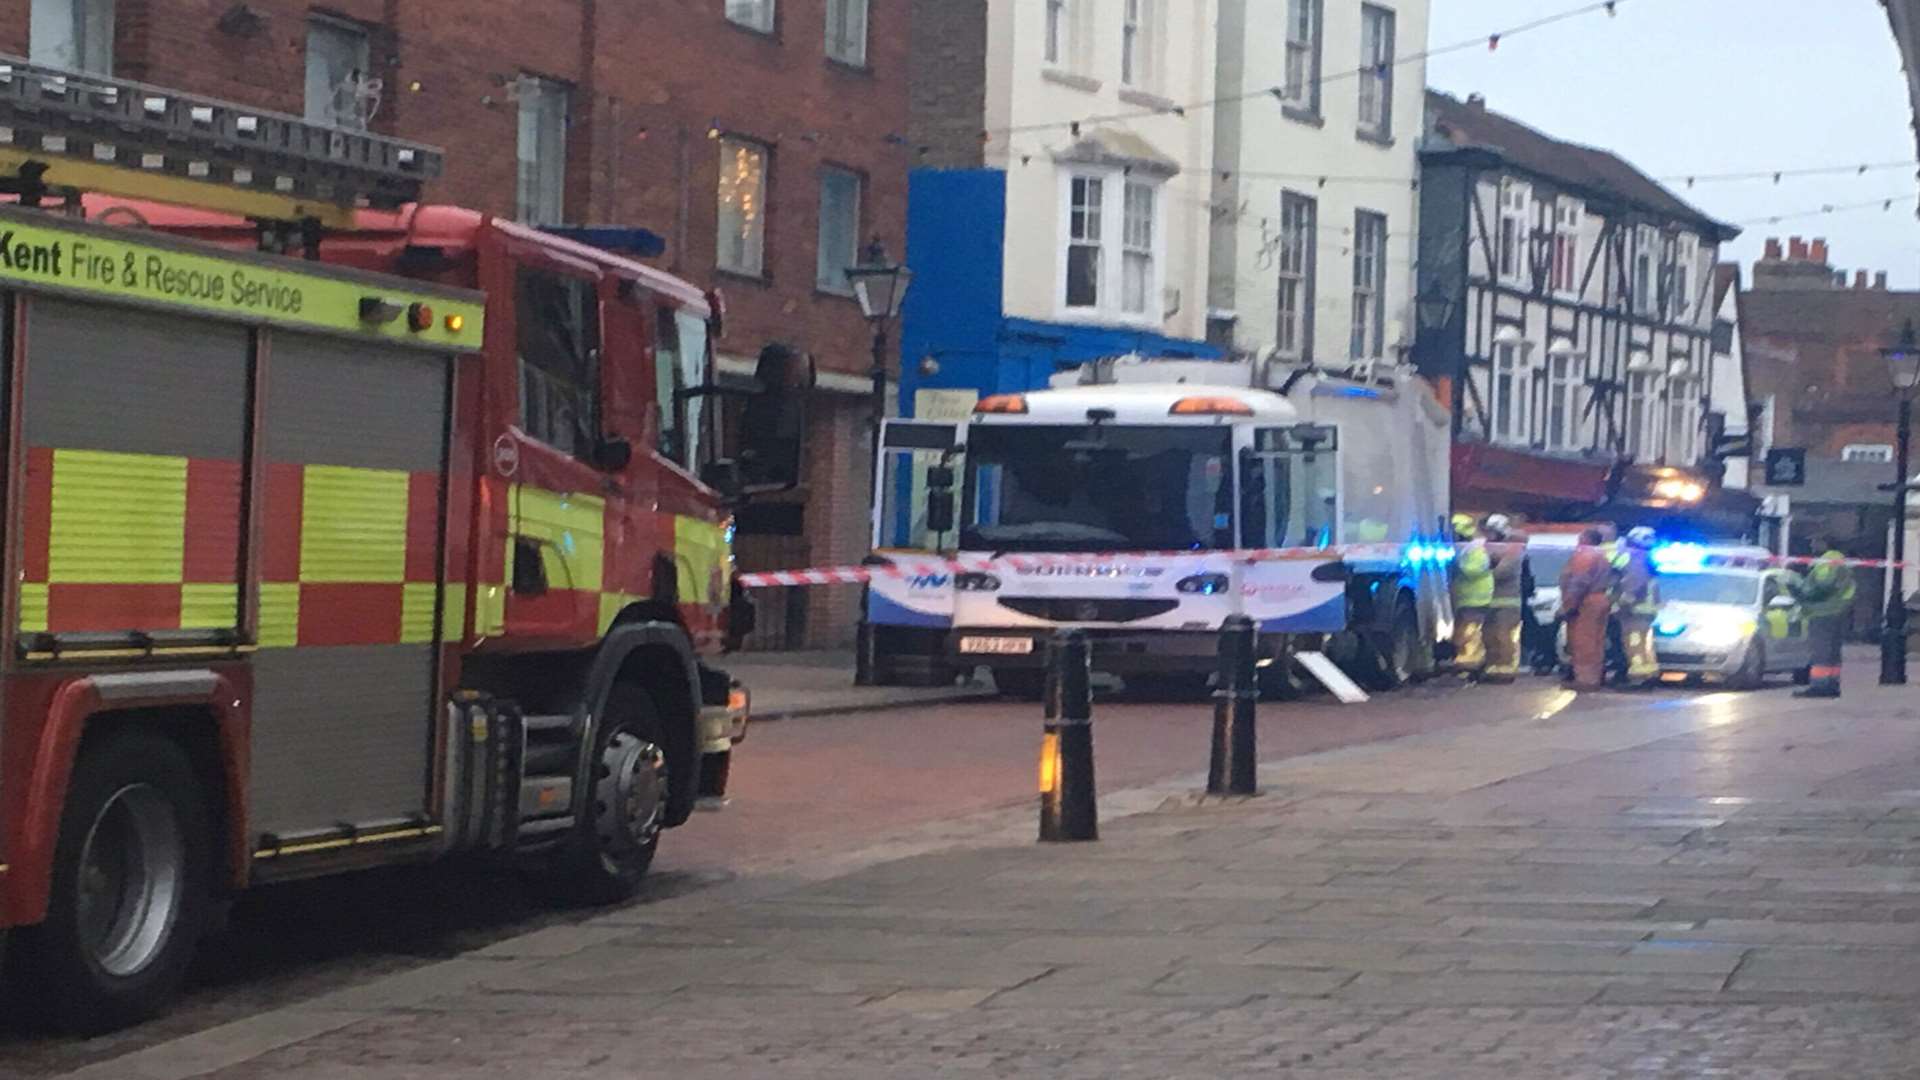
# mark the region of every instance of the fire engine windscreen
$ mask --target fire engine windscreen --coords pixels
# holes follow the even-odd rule
[[[1227,427],[1171,426],[980,424],[970,431],[961,542],[963,549],[1014,552],[1208,550],[1234,547],[1234,516],[1230,432]]]

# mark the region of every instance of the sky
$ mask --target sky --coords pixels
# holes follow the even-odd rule
[[[1900,56],[1880,0],[1619,0],[1613,18],[1599,11],[1501,40],[1496,51],[1479,46],[1429,60],[1428,85],[1453,94],[1483,93],[1489,107],[1556,137],[1613,151],[1710,215],[1745,229],[1721,254],[1750,267],[1768,236],[1825,236],[1835,269],[1887,271],[1892,288],[1920,288],[1920,182],[1910,166],[1814,177],[1697,183],[1689,190],[1681,176],[1915,161],[1916,149]],[[1585,0],[1432,0],[1429,46],[1448,46],[1584,5]],[[1867,202],[1871,208],[1822,214],[1819,208]]]

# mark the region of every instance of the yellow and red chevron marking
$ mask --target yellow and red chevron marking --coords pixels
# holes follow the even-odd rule
[[[28,452],[20,629],[60,632],[234,628],[240,625],[241,468],[236,461],[51,448],[31,448]],[[438,477],[434,473],[269,463],[262,503],[258,643],[263,646],[424,643],[433,639],[438,553]],[[443,623],[456,638],[464,621],[464,590],[454,583],[448,587]]]

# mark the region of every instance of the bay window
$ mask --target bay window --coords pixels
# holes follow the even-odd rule
[[[1160,321],[1159,301],[1163,266],[1159,182],[1104,170],[1086,170],[1063,173],[1064,231],[1062,238],[1062,288],[1059,301],[1065,311],[1081,314],[1105,314],[1132,320]]]

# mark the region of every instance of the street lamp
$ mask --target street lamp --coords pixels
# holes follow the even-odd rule
[[[1880,350],[1897,392],[1898,408],[1893,513],[1893,531],[1890,573],[1893,584],[1887,601],[1881,645],[1881,684],[1886,685],[1907,683],[1907,614],[1904,592],[1906,523],[1909,486],[1912,392],[1920,383],[1920,346],[1912,320],[1907,320],[1896,345]]]
[[[1417,339],[1439,333],[1451,320],[1455,306],[1455,300],[1436,283],[1431,283],[1414,299]],[[1467,375],[1464,353],[1461,353],[1454,369],[1448,375],[1450,386],[1450,443],[1459,443],[1462,428],[1462,414],[1465,402],[1465,383]],[[1424,368],[1430,376],[1434,373],[1432,367]]]
[[[909,268],[889,260],[881,242],[877,238],[864,251],[862,264],[848,268],[845,272],[863,314],[872,329],[871,378],[871,458],[869,492],[877,500],[882,467],[881,431],[887,408],[887,376],[888,328],[900,315],[904,298],[913,276]],[[873,637],[863,601],[858,632],[855,685],[871,685],[873,678]]]

